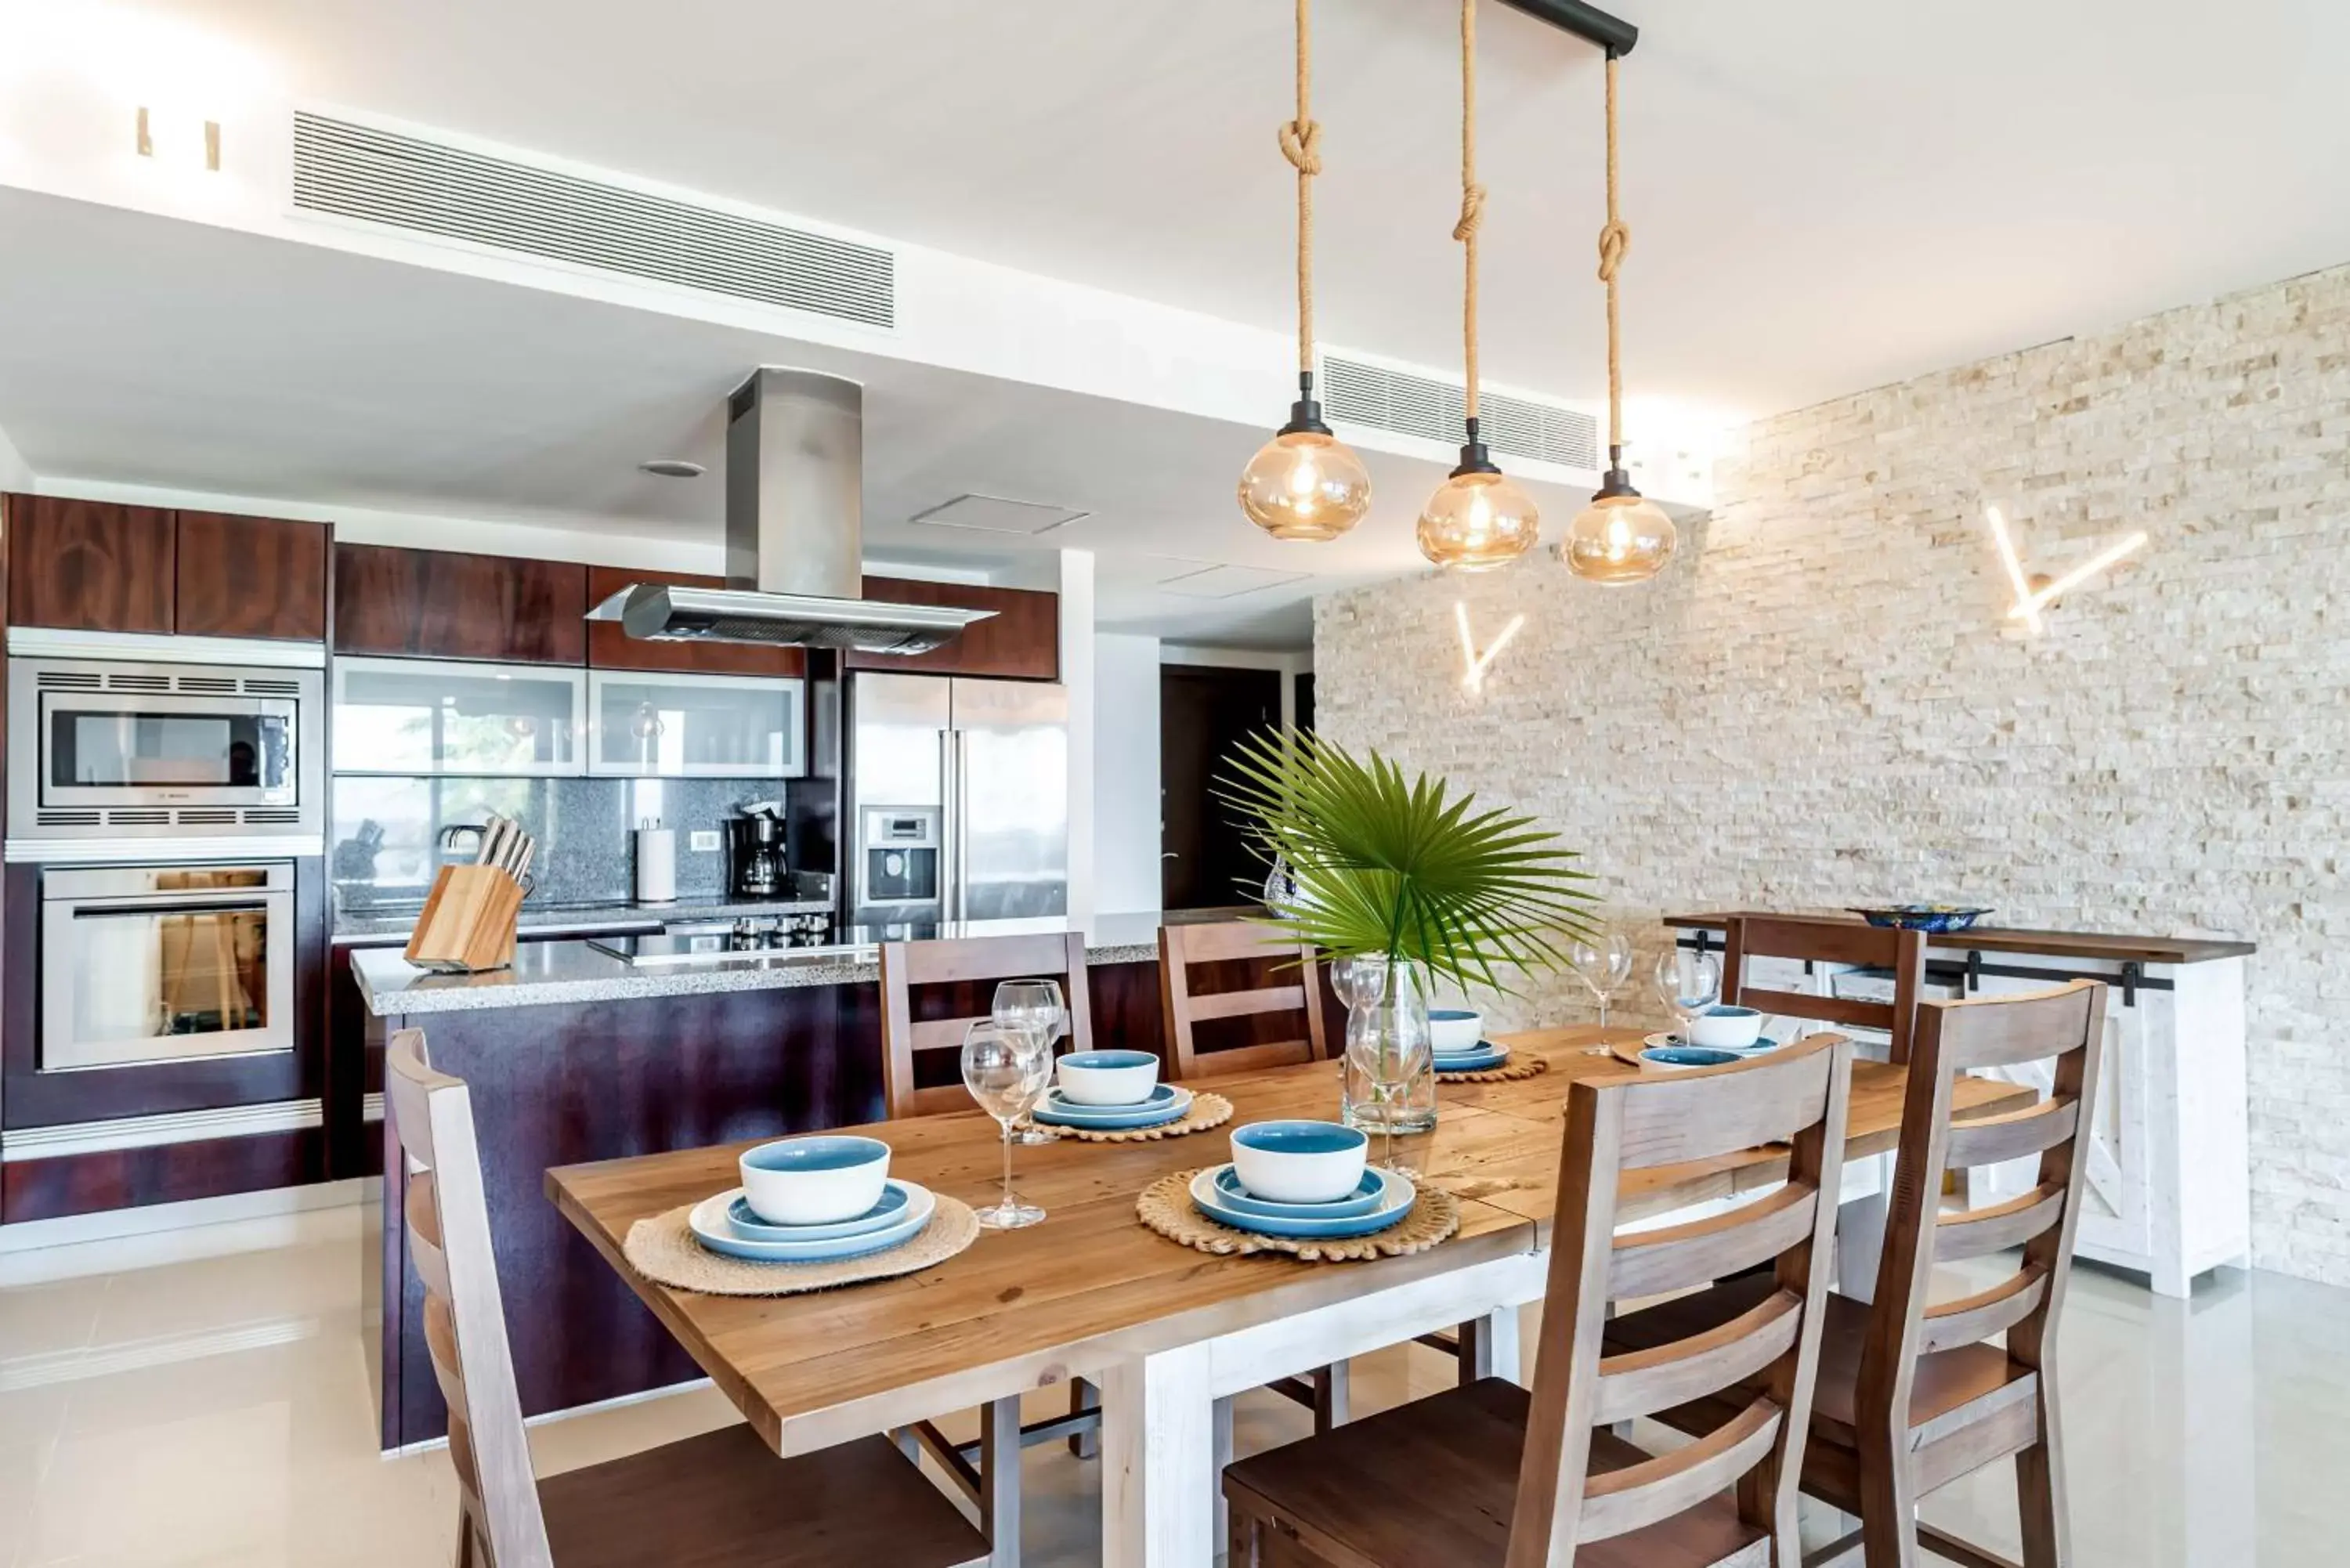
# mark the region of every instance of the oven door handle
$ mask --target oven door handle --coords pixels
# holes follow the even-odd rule
[[[289,905],[294,895],[288,889],[242,892],[225,890],[216,893],[195,892],[111,898],[78,898],[49,900],[74,914],[113,915],[143,912],[166,914],[183,910],[204,911],[243,908],[266,914]]]

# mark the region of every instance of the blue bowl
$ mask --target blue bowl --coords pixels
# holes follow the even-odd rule
[[[1932,904],[1898,904],[1869,907],[1851,907],[1849,912],[1858,914],[1871,926],[1914,929],[1929,933],[1944,933],[1966,930],[1983,916],[1993,912],[1990,908]]]
[[[1066,1054],[1057,1059],[1057,1063],[1090,1068],[1114,1068],[1138,1066],[1155,1063],[1158,1059],[1152,1053],[1121,1049],[1104,1049]]]
[[[1671,1070],[1686,1070],[1729,1065],[1747,1059],[1740,1052],[1692,1046],[1669,1046],[1646,1048],[1639,1054],[1643,1063]]]
[[[779,1226],[827,1225],[857,1219],[870,1210],[883,1195],[891,1153],[889,1146],[877,1139],[845,1134],[794,1137],[761,1145],[744,1152],[739,1158],[739,1176],[749,1205],[763,1222]]]

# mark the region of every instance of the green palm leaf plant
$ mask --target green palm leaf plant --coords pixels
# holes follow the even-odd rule
[[[1219,793],[1243,813],[1263,852],[1290,870],[1297,895],[1263,919],[1336,960],[1374,956],[1418,966],[1428,975],[1512,993],[1511,971],[1561,968],[1565,943],[1593,932],[1595,899],[1575,853],[1527,815],[1503,809],[1476,810],[1476,796],[1423,774],[1412,780],[1374,750],[1365,759],[1317,736],[1269,732],[1247,738],[1230,760]]]

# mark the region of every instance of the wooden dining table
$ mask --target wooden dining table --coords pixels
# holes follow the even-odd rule
[[[1206,1568],[1218,1551],[1216,1486],[1234,1394],[1453,1325],[1481,1321],[1480,1364],[1497,1376],[1517,1376],[1516,1308],[1541,1296],[1563,1139],[1564,1089],[1572,1078],[1636,1072],[1607,1048],[1639,1033],[1578,1026],[1502,1036],[1516,1052],[1545,1057],[1550,1070],[1515,1082],[1445,1085],[1435,1132],[1395,1141],[1399,1162],[1460,1200],[1461,1226],[1453,1239],[1417,1255],[1344,1264],[1205,1254],[1152,1233],[1137,1219],[1136,1196],[1158,1178],[1228,1158],[1224,1132],[1117,1145],[1071,1140],[1017,1149],[1015,1186],[1049,1218],[1029,1230],[984,1233],[966,1252],[913,1275],[798,1296],[724,1298],[670,1289],[638,1275],[621,1254],[631,1224],[735,1185],[740,1144],[552,1168],[546,1192],[779,1454],[799,1454],[1083,1376],[1101,1389],[1104,1561],[1108,1568]],[[893,1173],[974,1203],[997,1191],[1003,1155],[997,1124],[974,1111],[853,1128],[891,1144]],[[1632,1223],[1753,1191],[1784,1176],[1783,1146],[1627,1176],[1625,1216]],[[1327,1061],[1191,1082],[1233,1102],[1232,1127],[1272,1118],[1336,1116],[1339,1066]],[[1865,1062],[1855,1064],[1846,1161],[1865,1161],[1893,1147],[1907,1075],[1900,1067]],[[2033,1091],[1989,1079],[1962,1082],[1960,1114],[1994,1114],[2032,1103]]]

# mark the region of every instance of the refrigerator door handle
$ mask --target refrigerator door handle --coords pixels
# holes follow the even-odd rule
[[[952,872],[955,903],[953,919],[967,921],[970,918],[969,813],[969,733],[959,730],[952,733],[953,753],[951,801],[954,819]]]
[[[939,902],[941,920],[958,920],[961,898],[959,865],[962,837],[959,734],[950,727],[939,731],[941,801],[939,857],[940,877]]]

